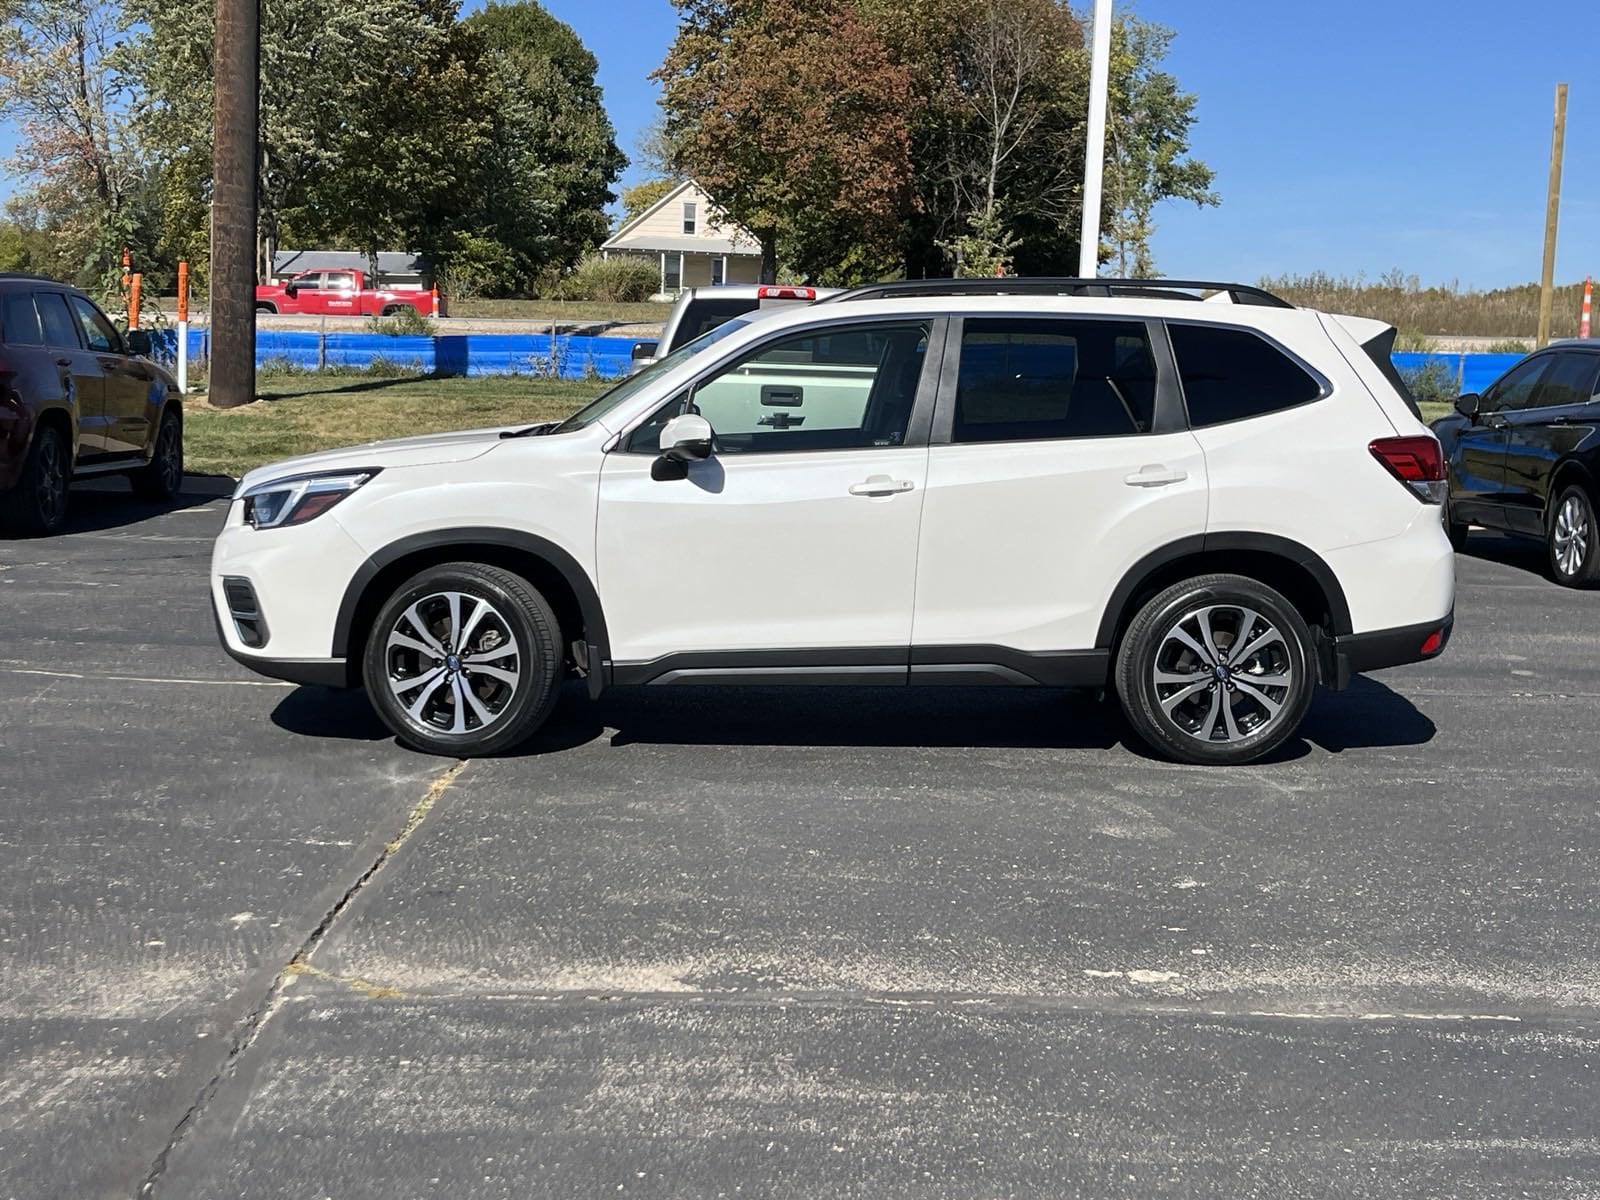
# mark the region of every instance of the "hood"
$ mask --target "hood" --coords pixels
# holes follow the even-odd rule
[[[459,462],[477,457],[500,444],[501,431],[515,426],[498,426],[490,428],[424,435],[367,443],[320,452],[275,462],[250,471],[241,480],[237,494],[264,482],[308,474],[374,467],[387,468]]]

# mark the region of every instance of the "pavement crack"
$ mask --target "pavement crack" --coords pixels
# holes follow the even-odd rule
[[[314,975],[334,980],[363,991],[376,999],[400,994],[364,980],[336,976],[312,966],[309,960],[340,917],[360,893],[421,826],[442,795],[466,767],[466,760],[458,760],[434,778],[426,792],[410,811],[403,827],[384,847],[368,867],[337,900],[274,977],[259,1002],[238,1022],[222,1062],[181,1116],[135,1194],[141,1198],[152,1196],[174,1153],[227,1078],[286,999],[285,992],[300,975]]]

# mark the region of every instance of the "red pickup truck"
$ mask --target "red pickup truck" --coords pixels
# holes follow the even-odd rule
[[[409,306],[425,316],[444,315],[442,296],[440,311],[435,315],[432,291],[392,289],[368,286],[368,277],[359,269],[309,270],[295,275],[282,284],[257,285],[254,308],[260,313],[365,316],[387,316]]]

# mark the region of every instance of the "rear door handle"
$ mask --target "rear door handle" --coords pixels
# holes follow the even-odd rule
[[[911,480],[895,480],[885,475],[873,475],[866,480],[850,486],[848,490],[851,495],[872,497],[893,495],[910,491],[915,487]]]
[[[1157,464],[1143,466],[1139,471],[1125,476],[1125,483],[1130,486],[1141,487],[1161,487],[1185,481],[1188,477],[1187,472],[1170,468]]]

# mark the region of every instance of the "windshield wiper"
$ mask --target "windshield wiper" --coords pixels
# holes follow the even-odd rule
[[[515,430],[502,431],[499,436],[502,440],[507,439],[543,435],[554,429],[559,422],[550,421]]]

